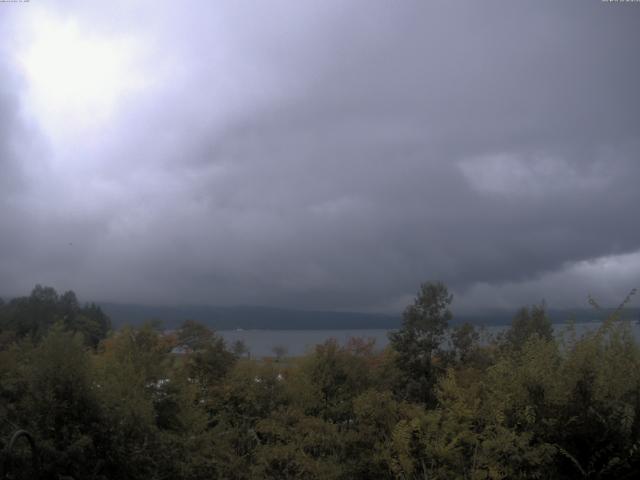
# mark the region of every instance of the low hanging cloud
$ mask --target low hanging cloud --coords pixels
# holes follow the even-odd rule
[[[640,195],[640,104],[637,54],[639,7],[595,2],[496,3],[344,2],[255,4],[246,2],[171,4],[117,2],[118,8],[69,2],[12,9],[0,29],[19,33],[20,44],[1,57],[0,118],[9,128],[0,131],[0,211],[3,217],[0,244],[0,293],[22,293],[37,282],[75,290],[84,298],[155,303],[258,304],[312,308],[398,311],[425,279],[441,279],[451,286],[463,310],[530,303],[544,297],[556,305],[574,305],[591,292],[613,303],[640,282],[640,228],[633,219]],[[41,91],[23,60],[37,47],[38,22],[45,22],[51,32],[61,32],[86,48],[60,62],[67,69],[77,68],[78,58],[105,59],[104,71],[118,71],[118,83],[104,83],[105,97],[93,98],[94,90],[85,87],[82,103]]]
[[[488,309],[514,309],[521,306],[543,301],[557,308],[573,308],[587,305],[587,295],[592,295],[599,304],[604,299],[612,306],[618,306],[632,290],[628,285],[636,285],[640,266],[640,252],[630,254],[618,255],[577,262],[566,265],[562,268],[521,282],[505,282],[497,285],[482,282],[478,282],[468,289],[457,306],[461,311],[468,311]],[[539,294],[539,298],[535,298],[535,292]],[[606,283],[602,283],[604,278],[608,279]]]

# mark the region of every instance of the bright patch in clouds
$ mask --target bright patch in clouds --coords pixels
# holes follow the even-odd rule
[[[522,282],[507,282],[500,284],[492,284],[484,282],[477,283],[468,290],[457,295],[456,306],[459,311],[471,312],[479,308],[501,308],[514,309],[520,306],[537,303],[545,299],[552,308],[588,307],[587,296],[592,293],[602,306],[617,306],[633,288],[640,288],[640,279],[638,275],[640,268],[640,251],[630,253],[604,256],[590,260],[568,263],[557,271],[549,272]],[[636,296],[630,306],[637,306],[639,300]]]
[[[457,164],[462,173],[471,186],[478,191],[492,194],[526,196],[538,196],[562,192],[569,189],[574,190],[601,188],[607,184],[608,177],[602,163],[595,163],[592,169],[579,169],[574,165],[560,157],[503,153],[491,155],[485,155],[465,160]]]
[[[23,48],[18,54],[18,61],[21,66],[28,85],[26,101],[39,122],[54,139],[65,133],[77,133],[78,128],[83,129],[99,126],[113,114],[124,94],[143,85],[143,77],[136,70],[134,63],[135,52],[139,50],[139,45],[130,37],[112,36],[102,36],[92,33],[88,26],[79,24],[76,20],[68,18],[62,19],[41,13],[33,16],[26,30],[27,39]]]

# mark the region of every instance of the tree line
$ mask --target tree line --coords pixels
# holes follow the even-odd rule
[[[619,308],[594,330],[579,336],[570,325],[562,336],[555,335],[543,304],[520,309],[504,333],[483,341],[474,325],[450,326],[452,296],[441,282],[422,284],[413,303],[405,309],[401,328],[391,333],[389,346],[380,352],[372,340],[354,338],[344,345],[330,339],[301,358],[250,359],[241,344],[228,347],[220,336],[198,322],[188,321],[169,334],[153,323],[111,330],[108,317],[95,304],[80,306],[73,291],[60,295],[52,288],[36,286],[31,295],[0,303],[0,464],[6,478],[141,479],[569,479],[635,479],[640,471],[640,348]],[[26,442],[8,452],[9,437],[20,428],[30,433],[37,448],[37,466]]]

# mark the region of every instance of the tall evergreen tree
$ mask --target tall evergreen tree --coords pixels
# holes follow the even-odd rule
[[[398,369],[401,373],[397,387],[397,392],[405,399],[431,405],[435,402],[433,388],[440,372],[438,355],[449,321],[453,318],[449,307],[453,299],[446,286],[441,282],[428,282],[422,284],[413,304],[407,307],[403,315],[403,321],[401,329],[389,335],[391,345],[396,353],[396,362]]]

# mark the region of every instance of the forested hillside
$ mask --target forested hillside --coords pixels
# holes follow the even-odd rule
[[[36,287],[30,296],[0,304],[0,447],[5,447],[14,431],[22,428],[33,436],[38,451],[33,454],[22,441],[1,453],[5,478],[141,479],[517,479],[614,479],[637,478],[640,468],[640,349],[620,309],[606,315],[599,329],[579,338],[569,330],[560,341],[553,333],[544,305],[525,307],[516,313],[509,329],[486,344],[480,344],[478,332],[470,323],[452,327],[451,297],[443,283],[425,283],[404,313],[402,327],[390,336],[390,347],[380,353],[367,339],[354,339],[345,346],[329,340],[304,357],[255,360],[247,357],[241,344],[228,345],[209,328],[190,320],[169,336],[151,324],[111,329],[108,317],[95,305],[81,306],[71,291],[60,295],[51,288]]]

